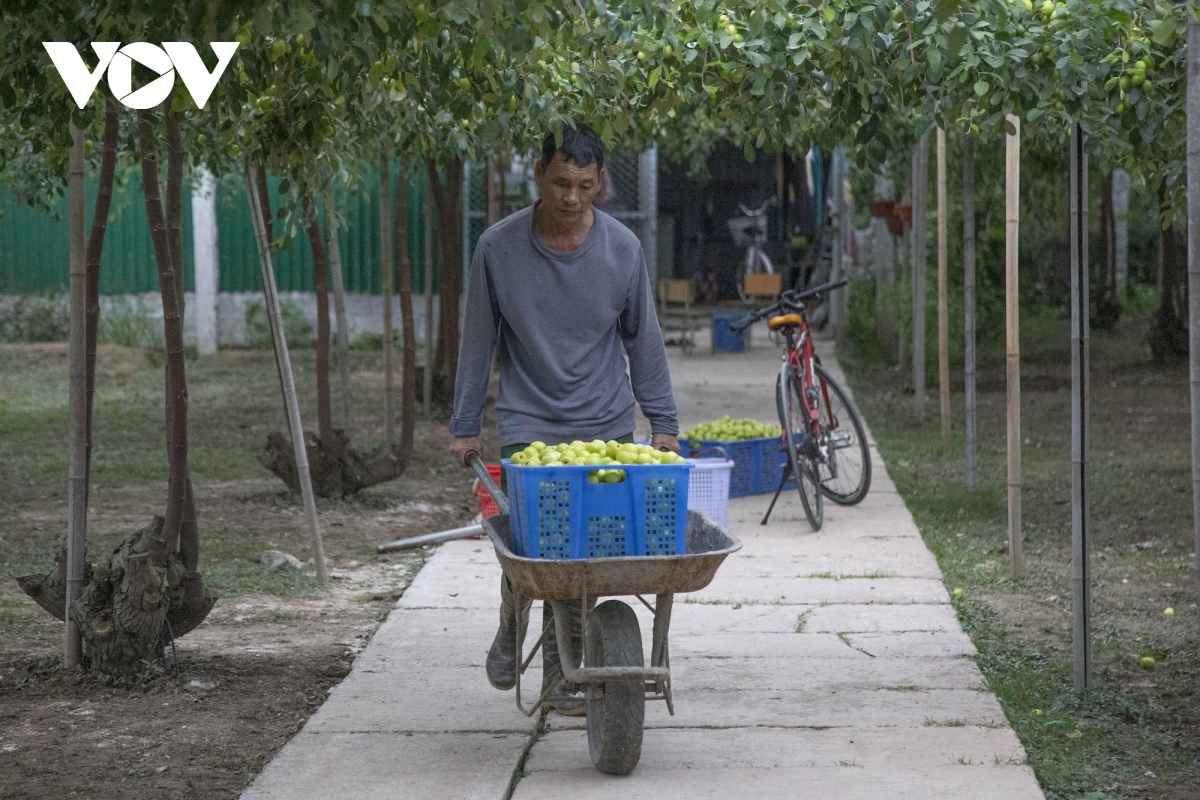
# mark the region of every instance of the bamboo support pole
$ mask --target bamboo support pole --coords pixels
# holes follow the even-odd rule
[[[338,230],[338,223],[333,201],[333,192],[329,191],[325,198],[331,279],[333,286],[334,304],[337,332],[337,349],[343,401],[344,417],[344,430],[348,438],[353,440],[353,412],[349,355],[349,340],[348,323],[345,306],[343,269]]]
[[[65,662],[68,669],[79,666],[82,656],[81,631],[68,612],[83,588],[85,565],[87,501],[86,353],[87,349],[86,320],[86,263],[85,234],[86,218],[84,142],[83,131],[70,122],[72,144],[69,154],[68,186],[70,223],[69,240],[70,341],[69,350],[69,443],[67,561],[65,612]]]
[[[975,222],[974,171],[975,135],[968,131],[963,140],[963,240],[964,254],[964,385],[966,478],[968,490],[974,491],[977,481],[976,441],[977,437],[976,390],[975,253]]]
[[[1193,501],[1194,550],[1200,553],[1200,22],[1190,20],[1188,26],[1187,83],[1187,211],[1188,217],[1187,236],[1190,367],[1190,382]]]
[[[1015,580],[1023,575],[1021,507],[1021,462],[1020,366],[1018,288],[1018,233],[1019,211],[1020,121],[1016,115],[1008,115],[1006,119],[1014,132],[1006,135],[1005,182],[1006,201],[1005,250],[1006,280],[1005,298],[1006,320],[1007,424],[1007,462],[1008,534],[1012,576]]]
[[[950,451],[951,415],[950,402],[948,328],[948,240],[946,142],[945,131],[939,127],[936,132],[937,198],[938,230],[937,235],[938,257],[937,266],[937,288],[939,388],[940,415],[943,459],[948,459]]]
[[[251,213],[262,273],[267,314],[270,319],[277,362],[291,434],[298,479],[309,529],[317,578],[322,585],[327,584],[328,578],[322,539],[315,502],[294,378],[282,325],[279,301],[270,251],[270,244],[257,185],[247,171],[247,184],[251,201]]]
[[[387,150],[380,155],[380,232],[383,312],[383,335],[385,402],[384,436],[387,450],[391,452],[395,446],[394,340],[392,300],[393,296],[392,252],[390,200],[390,178]]]
[[[1089,378],[1089,338],[1088,203],[1087,157],[1083,148],[1084,142],[1082,128],[1077,122],[1073,126],[1070,143],[1070,294],[1071,310],[1072,432],[1071,494],[1072,506],[1072,576],[1074,691],[1081,692],[1089,688],[1091,640],[1090,617],[1090,549],[1088,520]]]
[[[921,136],[918,146],[916,180],[913,189],[913,210],[914,260],[912,266],[912,372],[914,392],[914,416],[917,422],[924,421],[926,380],[925,371],[925,338],[926,326],[925,313],[926,309],[927,235],[929,137],[927,132]]]

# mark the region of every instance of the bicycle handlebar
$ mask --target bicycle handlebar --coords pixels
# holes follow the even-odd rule
[[[757,210],[751,210],[746,205],[739,202],[738,205],[744,216],[753,217],[759,217],[766,213],[767,208],[778,202],[776,196],[772,196],[767,198]]]
[[[730,324],[730,329],[735,332],[743,330],[758,320],[773,316],[781,312],[797,310],[803,310],[800,304],[805,300],[812,297],[818,297],[824,293],[847,285],[848,279],[842,279],[799,292],[792,290],[783,293],[778,301],[770,306],[748,314],[744,317]]]

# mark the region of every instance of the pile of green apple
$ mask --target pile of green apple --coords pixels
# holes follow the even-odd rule
[[[733,420],[728,414],[718,420],[699,424],[684,433],[682,438],[691,439],[726,441],[737,441],[757,438],[780,437],[783,429],[777,424],[767,424],[748,419]]]
[[[686,459],[675,453],[656,450],[648,445],[596,440],[587,443],[577,440],[551,446],[539,441],[533,443],[509,457],[511,465],[532,467],[547,466],[665,465],[686,463]],[[588,474],[589,483],[620,483],[626,479],[625,470],[619,468],[591,470]]]

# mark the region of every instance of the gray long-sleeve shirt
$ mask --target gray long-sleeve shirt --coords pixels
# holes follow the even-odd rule
[[[451,434],[458,437],[479,435],[493,353],[499,362],[500,384],[496,407],[501,445],[617,438],[634,432],[634,397],[656,433],[678,434],[678,422],[665,351],[640,242],[628,228],[598,209],[593,209],[594,223],[583,245],[567,254],[550,249],[534,234],[532,205],[484,231],[476,248],[468,282],[464,324],[460,348]],[[629,358],[629,373],[622,355],[622,344]]]

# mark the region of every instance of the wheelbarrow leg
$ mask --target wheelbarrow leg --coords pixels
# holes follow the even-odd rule
[[[669,668],[668,634],[673,601],[673,594],[668,593],[657,595],[655,605],[652,643],[651,666]],[[669,676],[656,687],[656,692],[662,694],[666,702],[669,714],[673,716],[673,700],[671,692],[670,680]]]
[[[516,646],[517,662],[515,670],[515,699],[518,709],[524,716],[529,717],[539,710],[549,693],[549,688],[544,686],[537,702],[527,709],[522,702],[521,683],[521,677],[545,642],[550,631],[549,626],[545,626],[527,657],[522,658],[524,630],[517,630],[516,635]],[[516,594],[518,601],[524,600]]]
[[[767,525],[769,518],[787,480],[792,474],[793,470],[790,457],[786,466],[781,476],[781,480],[768,509],[760,524],[764,526]]]

